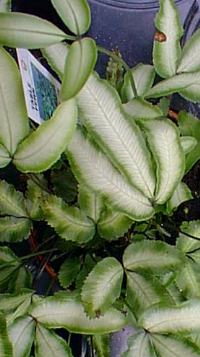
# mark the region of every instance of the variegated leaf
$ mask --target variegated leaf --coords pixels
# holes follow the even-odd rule
[[[57,356],[58,357],[72,357],[72,354],[70,348],[64,339],[62,338],[52,331],[50,331],[40,324],[38,324],[36,329],[35,350],[35,356],[38,357],[45,357],[43,356],[53,357]]]
[[[69,287],[72,282],[76,279],[77,275],[79,272],[81,267],[81,263],[79,258],[77,257],[71,257],[67,258],[61,266],[59,272],[58,277],[60,285],[65,289]]]
[[[30,310],[30,314],[40,323],[45,324],[46,327],[51,328],[66,328],[69,332],[88,334],[104,334],[120,330],[122,328],[127,324],[127,320],[123,314],[117,310],[112,308],[107,311],[104,316],[98,318],[92,319],[88,317],[84,311],[84,308],[78,298],[73,295],[65,293],[62,297],[60,295],[56,296],[47,298],[43,301],[36,302]]]
[[[13,350],[13,356],[16,357],[24,357],[29,356],[34,338],[35,328],[35,322],[33,318],[29,316],[22,316],[24,317],[20,317],[13,322],[8,328],[8,332],[9,338],[12,344]]]
[[[0,144],[0,168],[4,168],[6,166],[10,163],[11,159],[10,155],[8,151],[4,146]]]
[[[42,48],[50,45],[64,40],[68,37],[65,33],[52,23],[35,16],[21,13],[16,13],[13,12],[9,13],[0,13],[0,44],[10,47],[27,48],[33,49],[36,48]]]
[[[174,333],[191,332],[195,332],[200,331],[200,299],[192,299],[177,306],[167,307],[152,307],[145,311],[138,321],[139,325],[151,333]]]
[[[66,60],[63,79],[61,88],[60,97],[62,101],[68,100],[73,97],[77,95],[77,94],[81,89],[84,85],[91,73],[94,68],[97,58],[97,52],[96,45],[94,40],[90,38],[86,38],[76,41],[70,46],[68,54]]]
[[[157,182],[155,194],[155,203],[162,204],[166,202],[172,194],[175,189],[181,180],[184,174],[185,166],[184,154],[181,145],[180,140],[179,133],[175,125],[169,120],[162,118],[164,119],[152,119],[140,121],[140,124],[144,130],[151,150],[157,167],[156,176],[157,174]]]
[[[78,98],[78,104],[80,111],[80,116],[81,120],[98,143],[101,148],[115,165],[126,175],[131,183],[148,197],[152,198],[155,187],[155,179],[149,154],[143,137],[138,126],[132,121],[130,124],[126,115],[122,109],[121,103],[116,91],[104,81],[100,80],[97,76],[91,75],[83,88],[79,93]]]
[[[168,214],[172,213],[174,209],[176,209],[180,204],[193,198],[191,191],[187,185],[185,183],[181,182],[180,182],[174,192],[170,199],[168,200],[167,205],[167,210]]]
[[[98,232],[102,238],[103,238],[109,241],[111,240],[115,240],[124,235],[128,230],[133,223],[133,220],[132,220],[127,216],[122,213],[117,211],[110,208],[106,208],[102,213],[98,222],[97,227]]]
[[[30,233],[32,226],[32,224],[30,220],[26,218],[22,218],[18,217],[19,218],[13,217],[0,217],[0,242],[11,242],[9,243],[19,242],[25,239],[27,239]]]
[[[11,11],[11,0],[0,0],[0,11],[4,12],[9,11]]]
[[[110,336],[108,335],[94,335],[93,337],[93,341],[96,352],[97,350],[98,356],[99,357],[110,357],[111,352],[110,349]]]
[[[200,43],[200,29],[198,29],[190,38],[186,43],[184,47],[183,48],[181,57],[177,72],[181,73],[184,72],[192,72],[199,71],[200,69],[200,61],[199,57]]]
[[[120,295],[123,276],[123,269],[120,263],[114,258],[110,257],[105,258],[98,263],[97,264],[90,273],[84,283],[82,290],[81,296],[86,312],[92,317],[98,316],[105,313]]]
[[[178,287],[184,296],[184,297],[188,299],[193,298],[200,298],[200,286],[199,269],[199,265],[192,261],[192,260],[188,259],[188,260],[183,266],[180,270],[178,270],[176,277],[176,283]]]
[[[182,261],[182,256],[176,248],[171,246],[166,243],[159,241],[148,241],[144,241],[138,242],[132,244],[127,247],[124,253],[123,260],[124,267],[128,270],[135,271],[142,269],[143,270],[155,270],[153,271],[169,270],[174,267],[181,265]]]
[[[149,218],[154,214],[154,210],[149,200],[139,191],[130,185],[127,181],[112,165],[103,153],[102,153],[83,136],[80,131],[77,130],[73,137],[73,139],[68,147],[68,151],[67,155],[70,161],[73,170],[79,181],[86,183],[92,190],[105,196],[111,205],[115,207],[129,216],[133,219],[138,220],[143,220]]]
[[[39,172],[47,170],[50,167],[57,161],[71,139],[76,126],[77,114],[76,102],[72,99],[59,105],[51,119],[43,123],[33,132],[19,145],[14,157],[13,161],[17,168],[19,170],[23,172]]]
[[[160,8],[155,20],[156,32],[154,37],[153,60],[155,68],[157,72],[161,77],[166,78],[170,77],[176,74],[177,67],[178,63],[181,53],[180,40],[183,34],[183,30],[179,16],[178,10],[175,5],[173,0],[160,0]]]
[[[102,211],[103,211],[104,205],[102,197],[94,192],[90,190],[85,186],[83,185],[79,185],[79,189],[78,202],[80,207],[85,213],[88,217],[92,218],[92,220],[96,223],[98,222]]]
[[[2,357],[13,357],[13,351],[11,342],[8,336],[7,327],[6,321],[4,315],[0,314],[0,352]]]
[[[176,356],[177,357],[189,356],[192,357],[198,357],[200,354],[200,349],[188,339],[187,339],[183,337],[182,338],[174,336],[163,336],[158,334],[155,334],[151,335],[151,340],[156,352],[159,356],[166,357]]]
[[[29,130],[28,116],[27,115],[22,86],[20,74],[16,64],[12,57],[2,48],[0,48],[0,109],[1,113],[0,124],[0,141],[8,152],[6,153],[3,147],[1,147],[1,154],[3,161],[4,165],[9,162],[8,157],[8,153],[10,157],[14,154],[18,144],[28,134]],[[6,14],[0,13],[0,20],[2,15],[8,16]],[[0,21],[0,28],[1,26],[1,19]]]
[[[28,216],[25,205],[25,200],[23,194],[20,192],[15,190],[15,187],[12,185],[7,183],[6,181],[0,180],[0,213],[1,215],[5,215],[12,216],[18,218],[23,218],[27,220]]]
[[[128,115],[132,118],[137,119],[147,119],[160,117],[163,115],[162,112],[159,107],[148,102],[141,98],[134,98],[127,103],[123,104],[123,108]]]
[[[51,67],[56,73],[59,77],[62,80],[64,73],[65,65],[67,56],[69,52],[69,46],[65,43],[56,43],[56,44],[43,48],[42,51],[43,56],[44,56]]]
[[[177,248],[189,256],[191,256],[192,260],[196,261],[198,264],[200,261],[200,220],[195,220],[197,221],[183,222],[182,223],[180,227],[181,232],[179,233],[179,237],[177,240],[177,245],[176,243]]]
[[[127,351],[123,353],[122,357],[157,357],[151,342],[148,334],[145,331],[143,332],[144,331],[140,332],[134,333],[134,335],[128,338],[128,349]]]
[[[183,149],[185,155],[186,155],[192,151],[193,151],[198,144],[197,139],[196,141],[195,137],[191,136],[183,136],[179,139],[181,140],[181,145]]]
[[[62,199],[55,196],[50,196],[47,200],[46,198],[42,207],[44,214],[44,216],[49,225],[54,228],[59,235],[63,238],[67,240],[75,241],[78,243],[85,243],[93,238],[95,231],[95,225],[81,210],[76,207],[71,207],[66,204]]]
[[[124,77],[124,82],[121,90],[121,94],[123,102],[128,102],[135,97],[132,88],[130,76],[132,75],[135,85],[137,91],[138,97],[142,97],[145,93],[146,91],[152,87],[154,81],[155,75],[155,71],[153,65],[139,64],[137,66],[131,69],[131,71],[126,73]]]
[[[28,289],[21,289],[23,290],[19,293],[14,293],[10,294],[8,293],[4,294],[0,294],[0,310],[3,311],[15,310],[20,305],[26,301],[29,300],[33,293],[33,291]]]
[[[89,7],[87,0],[51,0],[51,1],[57,12],[65,24],[69,29],[72,32],[77,35],[80,35],[86,32],[89,28],[91,20],[90,8]]]

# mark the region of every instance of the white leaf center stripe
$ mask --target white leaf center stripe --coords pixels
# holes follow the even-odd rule
[[[7,127],[9,134],[9,148],[7,148],[10,152],[11,154],[13,150],[12,139],[12,132],[10,120],[8,112],[6,105],[6,102],[4,96],[4,94],[1,83],[0,85],[0,94],[1,98],[4,111],[6,119],[8,119],[3,123],[7,123]]]

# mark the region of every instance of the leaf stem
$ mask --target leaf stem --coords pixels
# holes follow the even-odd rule
[[[27,260],[27,259],[41,255],[48,254],[46,253],[50,253],[60,250],[57,248],[50,248],[52,249],[48,249],[41,251],[40,251],[26,255],[27,256],[20,257],[21,260],[24,261],[22,260]]]
[[[131,83],[132,88],[134,95],[134,97],[138,97],[138,95],[135,83],[133,76],[133,75],[130,68],[126,62],[121,58],[111,51],[100,46],[97,46],[97,50],[101,53],[105,54],[112,58],[115,62],[120,63],[129,74],[129,76]]]

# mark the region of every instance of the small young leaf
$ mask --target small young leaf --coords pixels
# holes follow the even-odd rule
[[[1,154],[4,165],[8,159],[8,153],[10,157],[14,154],[18,144],[28,134],[29,130],[29,125],[24,98],[23,90],[20,76],[19,71],[15,62],[13,58],[2,48],[0,48],[0,109],[1,113],[0,124],[0,143],[8,150],[7,154],[2,146],[1,149]],[[1,16],[3,15],[7,16],[7,14],[0,13],[0,28],[2,24],[1,21]]]
[[[155,76],[155,71],[153,65],[139,64],[137,66],[131,69],[131,73],[127,72],[124,77],[124,82],[121,90],[121,94],[123,102],[128,102],[135,97],[132,88],[130,76],[132,75],[134,80],[138,96],[141,97],[145,94],[145,92],[151,88],[153,84]]]
[[[181,140],[181,145],[185,155],[186,155],[192,151],[193,151],[193,150],[198,144],[197,140],[192,136],[183,136],[179,139]]]
[[[180,131],[183,136],[190,136],[194,137],[197,141],[197,145],[195,147],[191,152],[187,154],[186,159],[186,174],[200,158],[200,123],[199,119],[195,117],[191,114],[184,111],[179,112],[178,121]]]
[[[92,220],[96,223],[98,222],[102,211],[104,206],[102,197],[99,195],[90,190],[85,186],[83,185],[79,185],[79,189],[78,202],[81,209],[82,210],[83,210],[88,217],[92,218]]]
[[[95,231],[95,225],[81,210],[76,207],[70,207],[59,198],[55,196],[51,196],[47,199],[46,199],[42,207],[44,214],[46,220],[51,227],[53,227],[60,236],[65,239],[75,241],[78,243],[85,243],[93,238]]]
[[[56,44],[43,48],[42,51],[43,56],[44,56],[51,67],[56,73],[61,80],[62,80],[64,74],[66,59],[69,52],[69,46],[65,43],[56,43]]]
[[[0,44],[10,47],[27,48],[32,49],[45,47],[55,43],[63,41],[67,36],[67,35],[52,23],[35,16],[21,13],[16,13],[12,12],[10,13],[0,13]]]
[[[134,333],[134,335],[128,338],[128,349],[127,351],[123,353],[122,357],[157,357],[157,355],[155,352],[151,342],[149,338],[149,335],[145,332],[137,332],[139,333]]]
[[[96,265],[91,272],[85,281],[83,286],[81,295],[83,303],[87,313],[92,317],[98,316],[105,313],[108,309],[120,295],[121,291],[121,287],[123,276],[123,269],[121,265],[115,258],[109,257],[110,258],[105,258]]]
[[[188,99],[194,102],[196,102],[200,101],[200,72],[196,72],[192,73],[188,73],[178,74],[168,79],[161,81],[153,87],[146,93],[145,94],[145,98],[158,98],[160,97],[169,95],[177,92]]]
[[[9,338],[12,344],[13,350],[13,356],[18,357],[24,357],[29,356],[34,338],[35,328],[35,321],[29,316],[25,316],[17,319],[8,327],[8,332]]]
[[[143,327],[143,328],[151,333],[174,333],[191,332],[195,332],[200,330],[200,299],[192,299],[177,306],[169,307],[152,307],[145,311],[139,320],[139,326]]]
[[[164,336],[157,334],[151,334],[151,340],[154,347],[157,353],[157,355],[164,357],[169,357],[173,356],[180,357],[186,356],[191,357],[198,357],[200,354],[200,349],[188,339],[182,337],[182,338],[174,336]]]
[[[157,185],[155,195],[155,202],[158,204],[162,204],[166,202],[172,194],[175,189],[182,178],[184,174],[185,164],[184,158],[184,154],[181,146],[180,141],[179,133],[175,125],[169,120],[162,118],[164,119],[152,119],[140,121],[140,124],[144,130],[151,150],[155,159],[157,168]]]
[[[90,8],[89,7],[87,0],[51,0],[52,4],[63,21],[70,31],[77,35],[80,35],[86,33],[89,28],[91,20]]]
[[[68,288],[71,284],[76,278],[78,273],[79,273],[81,264],[80,263],[80,259],[76,257],[72,258],[67,258],[61,266],[59,272],[58,276],[59,282],[64,289]]]
[[[7,330],[7,326],[5,318],[1,313],[0,315],[0,346],[1,356],[4,357],[13,357],[13,351],[11,342],[8,336]]]
[[[180,204],[193,198],[192,194],[189,188],[185,183],[181,182],[180,182],[174,192],[170,199],[167,202],[167,213],[170,214],[174,211],[173,210],[177,208]]]
[[[130,218],[122,213],[112,209],[108,208],[103,211],[98,222],[97,227],[98,232],[101,237],[109,241],[111,240],[115,240],[118,238],[123,236],[128,230],[134,221],[130,219]]]
[[[139,269],[146,270],[156,270],[154,271],[168,270],[172,268],[180,265],[182,261],[182,257],[179,252],[176,248],[171,246],[166,243],[159,241],[148,241],[144,241],[138,242],[132,244],[127,247],[124,253],[123,260],[124,266],[127,270],[136,271]]]
[[[23,240],[28,238],[32,227],[32,224],[30,220],[26,218],[6,217],[0,217],[0,242],[11,242],[9,243],[19,242]]]
[[[66,61],[63,79],[60,95],[62,101],[68,100],[76,95],[81,89],[84,85],[91,73],[94,68],[97,58],[97,54],[96,45],[94,40],[90,38],[85,38],[78,41],[76,41],[71,45],[67,56]]]
[[[65,340],[60,337],[55,333],[47,329],[40,324],[38,324],[36,329],[35,350],[35,356],[38,357],[45,357],[43,356],[53,357],[57,356],[58,357],[72,357],[72,356],[70,348],[65,341]]]
[[[83,305],[80,302],[78,298],[71,294],[67,294],[65,291],[65,295],[61,297],[57,296],[47,298],[46,297],[44,301],[40,301],[34,304],[30,310],[30,314],[40,323],[44,323],[46,327],[51,328],[66,328],[69,332],[88,334],[104,334],[120,330],[122,328],[128,323],[124,315],[117,310],[112,308],[107,311],[104,316],[98,318],[92,319],[88,317],[84,311]]]
[[[133,121],[129,123],[127,116],[122,109],[121,102],[117,93],[114,89],[104,81],[98,78],[96,75],[92,74],[79,94],[77,98],[80,111],[80,117],[83,124],[91,134],[102,150],[109,158],[114,165],[127,177],[131,184],[149,198],[152,198],[155,190],[155,179],[151,159],[142,134],[138,126]]]
[[[135,98],[133,99],[127,103],[123,104],[123,108],[125,111],[131,118],[136,119],[148,119],[152,118],[152,119],[163,116],[162,112],[159,107],[148,102],[141,98]]]
[[[192,72],[199,71],[200,69],[200,61],[199,57],[200,43],[200,29],[196,31],[195,32],[186,43],[184,47],[183,48],[181,57],[177,72],[181,73],[184,72]]]
[[[176,74],[177,67],[179,58],[181,53],[180,40],[183,34],[183,30],[180,19],[179,15],[178,10],[175,5],[173,0],[160,0],[160,8],[155,20],[155,23],[157,31],[154,38],[153,59],[156,71],[161,77],[166,78],[170,77]]]
[[[14,156],[14,164],[16,165],[17,169],[23,172],[35,172],[37,173],[46,170],[54,164],[59,158],[62,152],[64,151],[72,136],[76,126],[77,112],[75,101],[73,99],[60,104],[54,113],[51,119],[43,123],[33,132],[18,146],[17,151]]]
[[[85,183],[94,191],[106,197],[111,206],[114,206],[118,210],[136,220],[143,220],[153,216],[154,210],[149,200],[139,191],[130,185],[126,179],[115,169],[103,153],[102,153],[83,136],[79,130],[77,130],[73,137],[73,139],[68,147],[67,155],[74,173],[79,181]]]
[[[0,180],[0,211],[1,215],[4,215],[13,216],[17,218],[28,218],[28,214],[27,213],[24,201],[24,197],[22,193],[18,191],[16,191],[13,185],[7,183],[6,181]]]

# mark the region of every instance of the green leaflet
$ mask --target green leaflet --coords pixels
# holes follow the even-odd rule
[[[110,208],[106,208],[102,213],[98,222],[97,227],[98,232],[101,237],[109,241],[111,240],[115,240],[124,235],[128,230],[133,223],[133,220],[131,219],[127,216],[122,213],[117,211]]]
[[[32,225],[31,221],[30,220],[26,218],[6,217],[1,217],[0,220],[0,242],[19,242],[23,240],[28,238]]]
[[[51,67],[57,74],[61,80],[62,80],[64,73],[65,65],[67,56],[69,51],[69,47],[67,44],[63,43],[56,43],[56,44],[46,47],[43,50],[42,48],[42,53]]]
[[[29,316],[22,316],[24,317],[20,317],[13,322],[8,328],[8,332],[9,338],[12,344],[13,350],[13,356],[16,357],[24,357],[29,356],[34,338],[35,328],[35,321]]]
[[[11,277],[10,279],[9,286],[9,291],[16,292],[20,292],[22,288],[23,289],[26,288],[31,288],[32,286],[32,275],[30,271],[23,266],[22,266],[18,268]]]
[[[199,265],[198,265],[194,262],[192,260],[188,259],[188,260],[181,269],[177,272],[176,279],[176,283],[178,287],[184,296],[184,297],[188,299],[191,298],[200,298],[200,286],[199,269]]]
[[[7,313],[6,317],[7,323],[10,326],[16,319],[25,315],[27,315],[28,311],[29,308],[32,302],[32,300],[34,297],[34,295],[31,296],[25,300],[24,301],[24,302],[17,307],[13,312]]]
[[[10,163],[11,159],[10,155],[8,151],[4,146],[0,144],[0,168],[4,168],[6,166]]]
[[[3,311],[15,310],[21,304],[27,300],[29,300],[33,293],[33,291],[28,289],[22,289],[20,293],[15,293],[11,294],[5,293],[7,294],[0,294],[0,310]]]
[[[198,357],[200,354],[200,349],[188,339],[181,337],[183,338],[172,336],[163,336],[158,334],[155,334],[151,335],[151,340],[156,351],[159,356],[166,357],[173,357],[171,356],[181,357],[185,356],[192,357]]]
[[[160,0],[160,8],[158,13],[155,19],[155,26],[158,31],[155,35],[154,39],[153,58],[154,65],[157,72],[161,77],[166,78],[170,77],[176,74],[177,67],[178,63],[181,53],[180,40],[183,34],[183,30],[179,16],[178,9],[176,8],[173,0]],[[160,40],[158,36],[162,34],[164,40]]]
[[[121,291],[121,287],[123,276],[123,269],[120,263],[114,258],[110,257],[105,258],[96,265],[90,273],[86,279],[83,286],[81,296],[86,312],[92,317],[98,316],[104,314],[108,309],[120,295]]]
[[[91,73],[94,68],[97,58],[97,53],[96,44],[94,40],[90,38],[86,38],[76,41],[70,46],[68,54],[66,60],[63,79],[62,84],[60,95],[62,101],[68,100],[76,95],[81,89],[84,85]]]
[[[149,332],[152,333],[173,333],[192,332],[196,332],[200,330],[200,299],[192,299],[177,306],[169,307],[152,307],[145,311],[138,321],[139,325]]]
[[[153,84],[155,76],[155,71],[153,66],[144,64],[138,64],[137,66],[131,69],[131,72],[126,72],[125,76],[124,77],[124,82],[121,90],[121,94],[123,102],[128,102],[132,99],[134,98],[134,94],[132,88],[130,76],[132,75],[133,77],[137,92],[138,96],[141,97],[145,94],[145,92],[151,88]]]
[[[176,245],[178,249],[179,249],[186,254],[192,257],[192,259],[198,263],[200,262],[200,241],[192,238],[193,236],[200,239],[200,222],[198,219],[197,221],[183,222],[182,223],[180,227],[181,231],[177,240],[177,244]],[[191,239],[189,236],[187,235],[191,235]],[[186,235],[184,233],[185,231]]]
[[[98,222],[104,207],[104,205],[103,200],[101,196],[88,189],[87,187],[83,185],[79,185],[79,190],[78,188],[79,193],[78,198],[78,202],[80,207],[85,213],[88,217],[89,217],[96,223]]]
[[[76,278],[79,272],[81,267],[81,263],[79,258],[77,257],[73,257],[71,258],[67,258],[61,266],[59,272],[58,277],[60,285],[65,289],[69,287],[71,284]]]
[[[153,271],[169,270],[173,267],[178,266],[182,263],[182,256],[177,249],[171,246],[166,243],[159,241],[148,241],[144,241],[138,242],[132,244],[127,247],[124,253],[123,260],[124,267],[128,270],[135,271],[142,269],[148,271],[149,269]]]
[[[80,35],[86,33],[89,28],[91,20],[90,8],[89,7],[87,0],[51,0],[51,1],[57,12],[65,24],[69,29],[72,32],[77,35]]]
[[[65,328],[71,332],[77,333],[90,334],[104,334],[112,332],[117,331],[124,327],[127,323],[125,316],[121,313],[115,309],[109,309],[105,314],[105,315],[98,318],[92,319],[88,317],[84,311],[83,305],[80,302],[78,298],[71,294],[67,294],[65,291],[65,295],[61,297],[57,296],[47,298],[46,297],[44,301],[36,303],[33,306],[30,310],[30,314],[40,323],[44,323],[46,327],[51,328]]]
[[[53,24],[47,21],[35,16],[21,13],[0,13],[0,44],[10,47],[28,48],[31,49],[38,48],[42,48],[61,41],[67,38],[66,34]]]
[[[55,333],[52,331],[50,331],[40,324],[38,324],[36,329],[35,350],[35,356],[38,357],[56,357],[54,356],[61,357],[72,357],[71,351],[70,348],[65,341],[65,340],[60,337]]]
[[[108,335],[94,335],[93,338],[93,342],[96,350],[98,354],[98,357],[110,357],[110,336]]]
[[[198,144],[197,140],[192,136],[183,136],[179,139],[181,140],[181,145],[185,155],[186,155],[192,151],[193,151],[193,150]]]
[[[13,161],[17,168],[19,170],[23,172],[40,172],[46,170],[54,164],[59,158],[62,152],[64,151],[72,136],[76,126],[77,112],[75,101],[73,99],[59,105],[51,119],[43,123],[33,132],[19,145]]]
[[[181,182],[180,182],[174,192],[170,199],[167,202],[167,213],[170,214],[174,211],[173,210],[177,208],[180,204],[193,198],[192,194],[189,188],[185,183]]]
[[[160,117],[163,115],[162,112],[159,107],[148,102],[141,98],[134,98],[127,103],[123,104],[123,108],[125,111],[131,118],[136,119],[147,119]]]
[[[48,194],[44,191],[37,185],[39,184],[43,187],[47,189],[47,184],[43,177],[39,175],[37,176],[38,184],[33,181],[31,179],[27,180],[26,203],[25,201],[27,211],[29,216],[31,219],[36,220],[41,220],[43,217],[43,215],[41,207],[41,202]]]
[[[191,114],[184,111],[180,111],[178,118],[179,127],[180,131],[183,136],[188,136],[188,135],[193,137],[197,140],[197,144],[193,150],[189,153],[187,154],[186,159],[186,174],[200,158],[200,123],[199,119],[195,117]]]
[[[1,215],[4,215],[13,216],[17,218],[28,218],[28,216],[25,205],[24,201],[24,197],[22,193],[18,191],[16,191],[13,185],[7,183],[6,181],[0,180],[0,211]]]
[[[20,74],[16,64],[12,57],[2,48],[0,48],[0,109],[1,113],[0,124],[0,142],[4,145],[5,149],[1,146],[0,157],[2,156],[2,166],[9,162],[8,153],[10,157],[14,154],[18,144],[29,132],[29,126],[22,86]],[[1,16],[3,15],[7,16],[6,14],[0,13],[0,24],[1,22]],[[7,152],[4,150],[7,149]]]
[[[4,12],[9,11],[11,11],[11,0],[1,0],[0,3],[0,11]]]
[[[86,83],[77,98],[80,111],[80,117],[83,124],[93,136],[95,140],[113,163],[121,172],[127,176],[132,185],[143,192],[147,197],[152,198],[155,187],[155,179],[149,154],[143,137],[138,126],[133,121],[129,123],[128,118],[122,109],[121,103],[117,93],[110,85],[93,74]]]
[[[62,199],[55,196],[51,196],[47,199],[46,199],[42,207],[44,214],[44,216],[49,225],[53,227],[60,236],[65,239],[75,241],[80,244],[81,243],[85,243],[93,238],[95,231],[95,225],[81,210],[76,207],[71,207],[66,204]]]
[[[105,196],[112,207],[113,205],[116,209],[136,220],[143,220],[153,216],[154,210],[149,201],[145,196],[129,184],[123,176],[118,173],[118,172],[111,164],[104,154],[102,153],[83,136],[79,130],[77,130],[68,148],[67,155],[73,170],[79,181],[86,183],[92,190]]]
[[[0,316],[0,352],[2,357],[13,357],[13,354],[12,345],[9,339],[7,331],[7,327],[5,318],[1,313]]]
[[[122,357],[157,357],[157,355],[155,352],[151,342],[147,333],[142,331],[143,332],[141,332],[134,333],[134,335],[128,338],[128,350],[124,353],[123,353]]]
[[[156,278],[148,275],[135,273],[136,272],[126,272],[127,278],[127,300],[129,304],[129,308],[133,311],[135,316],[140,316],[141,312],[153,305],[162,301],[170,302],[169,295],[163,286],[159,282]]]
[[[200,46],[200,30],[197,30],[190,38],[186,43],[184,47],[183,46],[182,54],[180,59],[178,68],[177,72],[179,73],[186,72],[192,72],[199,71],[200,69],[200,62],[198,52],[199,54]]]
[[[148,142],[157,166],[156,170],[156,174],[157,182],[155,194],[155,202],[158,204],[162,204],[166,202],[170,197],[175,189],[182,178],[184,174],[185,164],[184,158],[184,154],[181,146],[180,141],[179,133],[175,125],[169,120],[164,118],[160,119],[152,119],[140,121],[140,124],[144,130],[147,137]]]
[[[193,73],[186,73],[178,74],[168,79],[162,81],[157,84],[153,87],[145,94],[145,98],[157,98],[162,96],[166,96],[177,92],[184,97],[194,102],[200,101],[200,72],[195,72]]]

